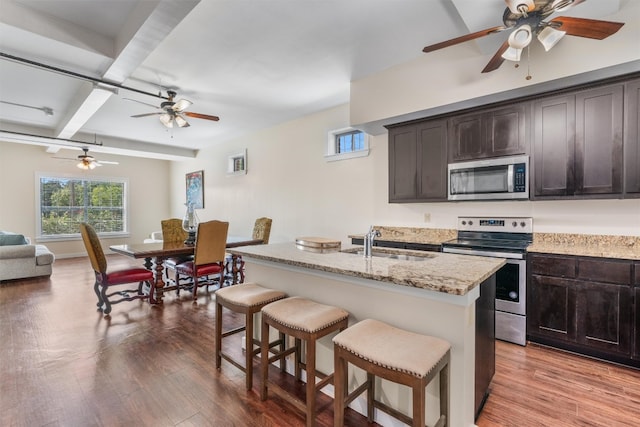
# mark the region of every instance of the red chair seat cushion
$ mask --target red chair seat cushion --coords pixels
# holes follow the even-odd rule
[[[116,285],[120,284],[137,282],[148,281],[153,281],[153,272],[143,268],[134,268],[130,269],[115,271],[107,274],[107,285]]]
[[[196,272],[195,276],[198,277],[221,273],[222,269],[223,269],[221,265],[216,263],[217,264],[211,264],[201,265],[196,267]],[[189,261],[183,263],[176,266],[176,271],[183,275],[194,276],[194,261]]]

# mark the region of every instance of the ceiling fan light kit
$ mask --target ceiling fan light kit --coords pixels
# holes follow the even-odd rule
[[[125,98],[124,99],[136,102],[159,109],[157,112],[134,115],[130,117],[137,118],[158,115],[160,121],[166,128],[174,128],[174,123],[181,128],[190,126],[185,116],[190,117],[214,121],[219,121],[218,117],[204,114],[188,112],[184,110],[193,104],[191,101],[184,99],[173,101],[177,93],[171,90],[167,91],[168,99],[167,101],[161,103],[159,107],[136,100],[135,99]]]
[[[535,4],[534,0],[505,0],[506,4],[510,11],[514,14],[525,14],[535,9]]]
[[[81,160],[76,166],[81,169],[86,170],[93,170],[98,164],[93,161],[85,160]]]
[[[602,40],[617,32],[625,23],[562,16],[546,21],[548,17],[555,13],[564,11],[588,0],[505,0],[506,6],[502,19],[504,25],[479,31],[427,46],[422,51],[426,53],[472,40],[506,30],[511,30],[508,40],[503,43],[482,71],[482,73],[490,72],[499,68],[505,60],[519,62],[523,48],[529,46],[534,34],[547,52],[554,47],[565,35]],[[527,75],[527,81],[532,76]]]
[[[546,26],[542,31],[540,31],[537,37],[538,39],[545,49],[545,51],[548,51],[555,46],[566,33],[566,32],[555,29],[550,26]]]

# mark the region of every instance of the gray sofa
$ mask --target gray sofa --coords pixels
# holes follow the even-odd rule
[[[52,266],[55,260],[54,254],[44,245],[31,244],[28,238],[18,234],[0,231],[0,281],[15,279],[52,275]]]

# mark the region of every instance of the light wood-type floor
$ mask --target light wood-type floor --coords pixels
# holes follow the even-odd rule
[[[304,418],[286,402],[274,396],[261,403],[256,372],[253,391],[245,391],[243,374],[225,361],[220,372],[216,370],[213,356],[215,305],[213,296],[201,294],[196,305],[192,304],[190,293],[184,292],[178,300],[174,295],[166,295],[164,307],[151,307],[143,301],[127,302],[114,306],[110,320],[95,310],[96,299],[92,289],[93,273],[86,258],[56,260],[52,277],[0,283],[0,426],[304,426]],[[481,426],[640,426],[640,372],[529,344],[526,348],[498,341],[496,374],[489,399],[477,423]],[[324,409],[318,417],[318,426],[331,426],[333,418],[330,398],[323,396],[319,400]],[[136,265],[134,260],[117,255],[109,257],[110,269]],[[349,410],[348,426],[368,426],[365,418]],[[297,394],[303,390],[286,374],[279,380]],[[225,322],[238,325],[240,319],[228,313]]]

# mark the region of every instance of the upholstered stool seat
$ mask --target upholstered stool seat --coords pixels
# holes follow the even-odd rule
[[[268,304],[262,308],[261,365],[261,399],[265,401],[269,387],[274,392],[281,395],[299,409],[306,414],[307,426],[315,426],[316,402],[317,392],[325,386],[333,382],[333,373],[327,374],[316,371],[316,341],[321,338],[335,331],[341,331],[347,328],[348,312],[340,308],[322,304],[300,297],[291,297]],[[276,384],[268,380],[268,369],[270,364],[279,360],[284,364],[284,358],[290,354],[295,354],[295,379],[300,380],[302,368],[306,371],[306,402],[294,399]],[[295,347],[284,349],[272,357],[268,357],[269,348],[268,343],[270,326],[288,336],[295,338]],[[301,357],[301,341],[306,341],[306,357],[303,364]],[[321,377],[320,381],[316,383],[316,377]]]
[[[334,407],[335,426],[344,426],[344,407],[363,392],[367,390],[367,409],[369,422],[373,421],[373,407],[380,409],[410,425],[424,427],[426,415],[425,407],[426,387],[436,375],[440,375],[440,415],[435,426],[446,426],[449,418],[449,374],[450,344],[442,339],[406,331],[373,319],[366,319],[352,326],[334,337],[335,400]],[[375,399],[374,376],[411,387],[413,394],[413,418],[409,417]],[[351,393],[347,395],[347,363],[351,363],[367,372],[367,381]]]
[[[253,372],[253,357],[260,352],[260,347],[254,349],[255,345],[260,346],[260,341],[254,339],[254,314],[258,313],[265,305],[286,297],[286,293],[266,288],[253,283],[246,283],[219,289],[216,293],[216,322],[215,333],[216,355],[216,368],[220,369],[223,358],[241,370],[246,373],[246,390],[252,389]],[[222,350],[222,339],[246,330],[246,341],[245,362],[244,366]],[[223,307],[234,312],[245,314],[245,325],[222,332],[222,315]],[[271,343],[272,346],[280,344],[284,350],[284,339]]]

